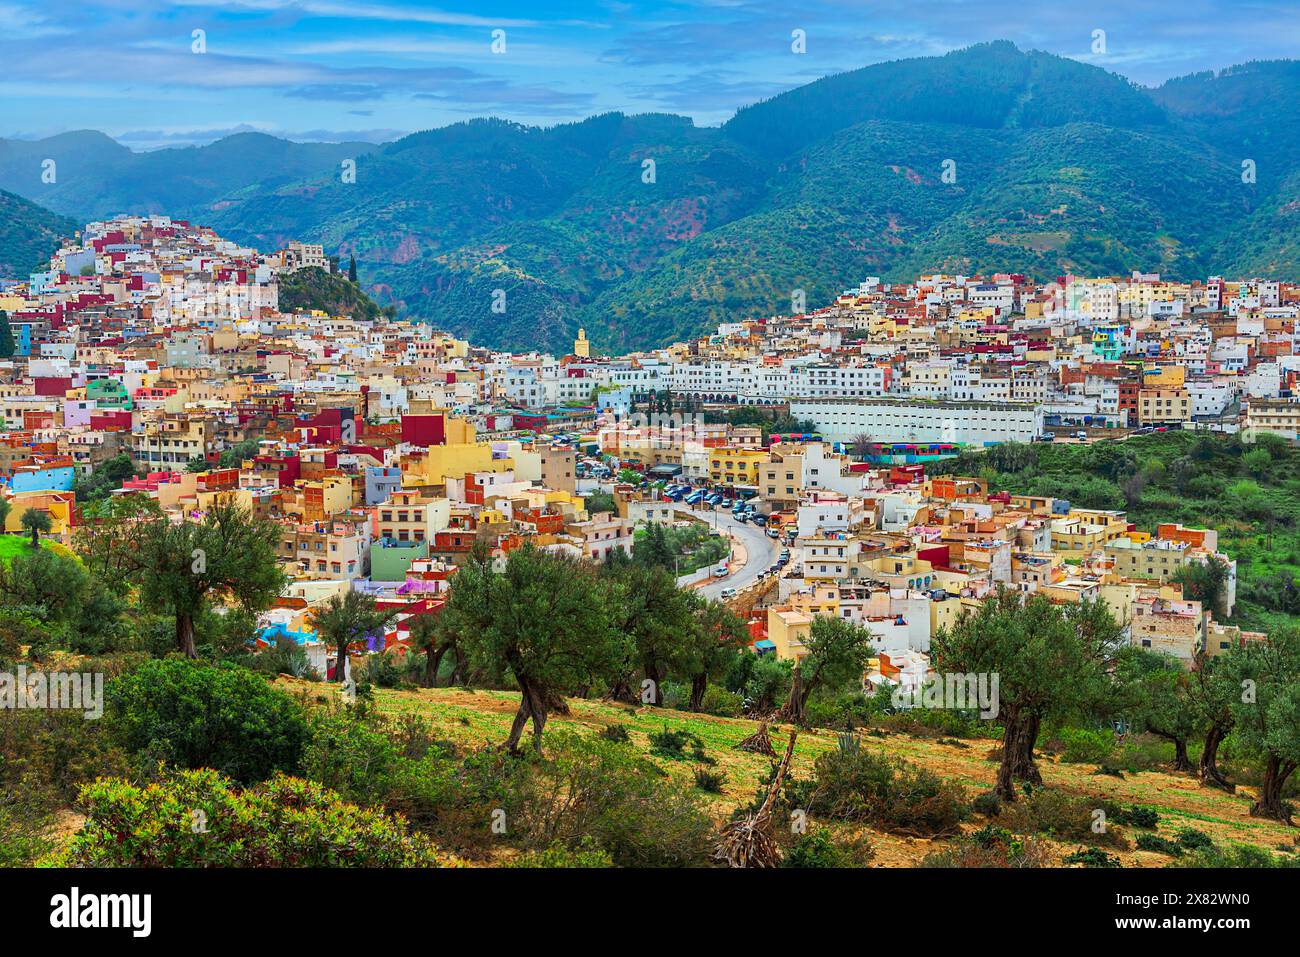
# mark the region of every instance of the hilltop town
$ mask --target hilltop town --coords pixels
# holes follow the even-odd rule
[[[1188,661],[1259,637],[1233,626],[1236,561],[1220,551],[1216,530],[1169,523],[1138,530],[1122,510],[1089,508],[1051,497],[1009,494],[976,477],[927,475],[926,466],[995,443],[1086,443],[1184,428],[1296,437],[1300,406],[1292,397],[1300,361],[1293,348],[1300,287],[1275,281],[1166,282],[1155,275],[1034,283],[1021,276],[927,276],[905,285],[869,279],[819,310],[722,324],[714,334],[633,356],[595,357],[582,333],[565,356],[489,352],[408,319],[359,320],[281,305],[280,286],[302,270],[337,271],[320,247],[295,243],[269,256],[238,246],[197,225],[158,216],[93,223],[52,257],[47,271],[0,285],[13,344],[0,387],[5,427],[0,453],[10,532],[18,532],[27,509],[49,514],[54,538],[68,543],[94,500],[139,491],[179,518],[228,499],[281,526],[280,561],[293,584],[263,621],[264,635],[291,635],[326,655],[310,637],[310,609],[341,588],[361,588],[424,613],[475,540],[503,555],[526,538],[544,549],[600,560],[615,548],[630,554],[638,528],[700,523],[731,536],[728,567],[707,584],[685,575],[682,582],[743,603],[759,648],[797,658],[813,617],[832,614],[869,627],[880,641],[875,677],[915,684],[925,676],[930,635],[1000,585],[1066,602],[1102,596],[1141,644]],[[1226,584],[1213,609],[1181,593],[1178,570],[1213,558],[1226,568]],[[384,645],[401,647],[409,617],[396,620]]]

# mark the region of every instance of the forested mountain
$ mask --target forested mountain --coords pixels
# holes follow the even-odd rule
[[[364,284],[376,299],[486,344],[519,348],[564,348],[581,324],[598,345],[622,349],[658,344],[731,319],[788,311],[795,289],[814,307],[869,274],[899,280],[927,270],[1025,272],[1037,277],[1150,270],[1185,278],[1213,273],[1300,276],[1300,122],[1292,108],[1300,91],[1300,63],[1251,63],[1216,74],[1195,74],[1148,90],[1096,67],[998,42],[933,57],[879,64],[820,80],[745,108],[721,128],[699,128],[680,116],[607,114],[542,130],[497,120],[477,120],[412,135],[390,144],[296,144],[248,133],[199,148],[133,154],[99,134],[77,133],[35,143],[0,142],[0,185],[73,216],[162,211],[208,223],[233,238],[269,249],[291,237],[324,243],[332,253],[357,256]],[[39,183],[40,156],[61,157],[57,184]],[[492,312],[493,291],[505,291],[505,313]],[[339,174],[346,159],[356,160],[355,182]]]
[[[0,278],[13,278],[22,277],[43,267],[51,254],[59,248],[62,237],[72,235],[79,226],[73,219],[52,212],[11,193],[0,190]]]

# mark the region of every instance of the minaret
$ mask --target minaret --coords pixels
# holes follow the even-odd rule
[[[574,343],[573,354],[581,358],[590,358],[590,345],[585,335],[585,329],[579,328],[578,336]]]

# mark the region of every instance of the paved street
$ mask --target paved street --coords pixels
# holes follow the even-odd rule
[[[684,505],[679,505],[675,508],[679,513],[697,516],[712,526],[716,523],[718,531],[729,533],[744,545],[748,557],[744,566],[722,579],[712,579],[697,590],[708,599],[719,599],[723,589],[733,587],[738,590],[752,583],[775,562],[781,548],[778,540],[767,537],[765,529],[751,524],[737,521],[727,509],[711,513],[706,510],[695,511]],[[684,583],[690,581],[693,576],[684,576],[680,581]]]

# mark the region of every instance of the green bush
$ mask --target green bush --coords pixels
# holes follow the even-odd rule
[[[1212,846],[1214,841],[1204,832],[1193,828],[1183,828],[1176,834],[1175,839],[1181,848],[1191,851]]]
[[[1179,844],[1153,833],[1144,833],[1137,836],[1136,845],[1138,850],[1152,851],[1166,854],[1175,857],[1180,857],[1183,853],[1183,849]]]
[[[971,809],[975,812],[989,818],[997,817],[1001,810],[1001,800],[995,792],[990,791],[978,795],[971,803]]]
[[[1021,837],[1002,827],[988,825],[980,830],[960,838],[947,847],[926,856],[921,863],[924,868],[1038,868],[1051,866],[1050,850],[1046,843],[1033,836]]]
[[[717,762],[706,755],[702,739],[691,732],[679,729],[670,730],[666,728],[659,732],[650,732],[649,737],[651,746],[650,753],[660,757],[676,760],[691,759],[698,762],[711,765]]]
[[[1108,729],[1102,730],[1092,730],[1076,728],[1062,728],[1053,737],[1059,741],[1059,750],[1062,761],[1070,763],[1106,764],[1111,758],[1115,749],[1115,740],[1113,732]]]
[[[1127,842],[1119,831],[1108,826],[1096,831],[1094,827],[1100,819],[1096,813],[1099,809],[1106,812],[1106,824],[1116,823],[1102,800],[1085,796],[1077,796],[1052,788],[1038,787],[1028,789],[1023,798],[1013,803],[1004,804],[1000,819],[1011,829],[1021,834],[1039,833],[1048,835],[1058,840],[1119,847],[1127,847]]]
[[[581,847],[584,838],[605,851],[618,866],[699,866],[707,863],[712,849],[713,822],[703,809],[695,792],[655,773],[653,764],[629,749],[594,737],[567,732],[548,737],[548,759],[532,759],[512,819],[519,824],[515,836],[531,849],[548,848],[558,842],[571,849]]]
[[[828,828],[818,827],[798,836],[784,855],[781,866],[787,868],[842,868],[863,867],[869,864],[874,852],[869,843],[863,837],[850,840],[839,839]]]
[[[177,772],[143,788],[119,779],[101,779],[82,788],[80,802],[88,817],[65,850],[57,853],[51,862],[59,866],[90,867],[392,867],[453,865],[454,860],[438,852],[424,837],[408,835],[404,819],[343,802],[337,794],[309,781],[279,775],[253,788],[240,789],[233,781],[210,769]]]
[[[944,781],[931,772],[879,751],[859,750],[856,754],[830,750],[818,756],[814,764],[816,784],[810,802],[811,807],[829,819],[862,821],[884,829],[910,834],[937,836],[956,833],[960,823],[968,817],[967,797],[961,787]]]
[[[1074,865],[1092,868],[1120,868],[1121,864],[1119,858],[1098,848],[1082,848],[1064,857],[1063,862],[1067,865]]]
[[[1171,862],[1170,867],[1189,868],[1291,868],[1300,867],[1300,858],[1275,855],[1264,849],[1254,845],[1232,844],[1227,846],[1213,845],[1196,849]]]
[[[612,724],[606,726],[599,732],[600,736],[606,740],[614,742],[625,742],[629,741],[629,735],[626,727],[620,724]]]
[[[1111,823],[1124,824],[1147,829],[1155,828],[1159,821],[1159,814],[1155,809],[1147,806],[1133,804],[1126,808],[1104,801],[1102,807],[1106,810],[1107,818]]]
[[[733,693],[720,686],[709,684],[701,701],[701,712],[712,715],[724,717],[741,717],[744,712],[744,700],[741,695]]]
[[[268,685],[266,679],[231,664],[211,666],[184,658],[148,661],[139,668],[108,683],[106,693],[115,734],[122,745],[147,761],[160,760],[179,768],[212,768],[242,784],[262,780],[279,771],[295,771],[308,734],[308,725],[300,706],[292,697]]]
[[[694,774],[695,784],[698,789],[711,793],[721,793],[726,779],[724,774],[707,770],[703,768],[697,768]]]
[[[576,849],[571,849],[560,843],[556,843],[543,850],[524,853],[512,861],[509,866],[513,868],[608,868],[614,866],[612,858],[602,849],[588,842],[584,842]]]

